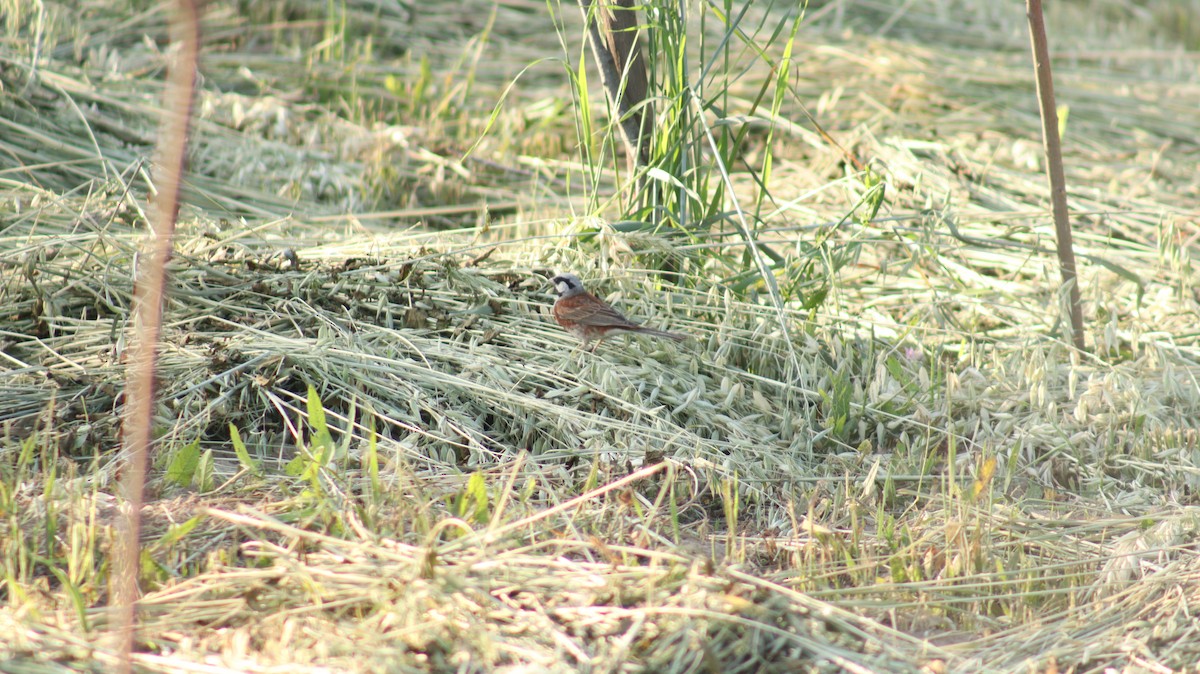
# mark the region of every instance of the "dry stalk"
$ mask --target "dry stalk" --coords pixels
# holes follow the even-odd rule
[[[653,107],[648,100],[648,80],[645,60],[638,39],[637,3],[633,0],[615,0],[611,3],[596,3],[591,0],[579,0],[587,26],[589,39],[608,97],[620,123],[628,154],[627,158],[630,172],[649,163],[651,136],[654,119]]]
[[[172,251],[174,230],[178,212],[180,184],[186,161],[186,144],[194,94],[199,43],[199,9],[197,0],[178,0],[172,19],[172,32],[181,49],[171,70],[164,96],[164,113],[158,159],[156,207],[151,222],[152,231],[151,252],[135,284],[133,345],[127,375],[123,445],[125,463],[122,476],[122,490],[126,503],[123,534],[118,541],[119,550],[110,607],[114,613],[114,627],[118,640],[119,670],[128,673],[132,668],[131,656],[135,634],[140,548],[141,516],[147,455],[152,438],[155,372],[166,284],[166,265]]]
[[[1043,131],[1043,142],[1047,163],[1047,174],[1051,190],[1051,199],[1056,232],[1057,250],[1064,285],[1068,286],[1072,337],[1074,346],[1082,352],[1085,348],[1083,332],[1082,315],[1073,248],[1073,239],[1067,206],[1065,180],[1052,75],[1041,0],[1027,0],[1027,10]]]

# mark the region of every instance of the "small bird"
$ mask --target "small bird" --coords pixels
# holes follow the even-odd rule
[[[573,274],[562,273],[552,279],[559,296],[552,308],[553,318],[566,330],[581,340],[585,348],[593,339],[597,342],[590,350],[594,351],[601,341],[611,334],[634,332],[680,341],[686,340],[687,336],[646,327],[631,321],[607,303],[585,290],[580,279]]]

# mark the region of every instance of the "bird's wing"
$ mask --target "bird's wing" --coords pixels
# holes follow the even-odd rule
[[[585,326],[598,327],[613,327],[629,329],[641,327],[631,321],[605,302],[593,296],[582,295],[559,301],[558,315],[562,319]]]

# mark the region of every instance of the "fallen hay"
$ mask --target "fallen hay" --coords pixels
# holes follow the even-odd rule
[[[324,31],[326,3],[297,3],[297,15],[242,15],[223,5],[212,8],[190,199],[174,261],[162,357],[159,457],[147,510],[143,668],[148,671],[1022,671],[1185,670],[1197,661],[1195,532],[1200,394],[1194,279],[1196,119],[1194,54],[1169,50],[1110,53],[1075,35],[1057,81],[1070,104],[1068,160],[1092,355],[1077,356],[1063,342],[1021,20],[962,2],[918,11],[869,3],[814,5],[794,90],[846,146],[877,163],[888,182],[889,207],[871,222],[845,216],[861,185],[844,175],[837,155],[789,137],[776,147],[772,212],[764,212],[759,241],[783,258],[789,343],[770,304],[740,272],[742,242],[719,235],[693,242],[625,231],[604,219],[564,214],[604,200],[580,194],[563,83],[550,68],[531,70],[470,162],[461,162],[514,70],[560,48],[552,32],[530,39],[526,24],[544,8],[508,1],[412,14],[396,3],[345,3],[345,26],[377,26],[376,61]],[[32,672],[103,670],[113,665],[104,636],[104,576],[117,508],[112,493],[131,282],[147,195],[164,17],[157,9],[121,18],[100,13],[48,40],[38,65],[25,43],[3,42],[0,154],[0,517],[4,522],[0,659]],[[624,337],[586,354],[547,318],[555,270],[573,270],[634,318],[694,336],[680,346]],[[767,71],[758,63],[733,90],[732,105],[752,99]],[[682,266],[677,281],[648,272],[666,254]],[[479,64],[470,87],[450,75],[464,59]],[[410,105],[376,126],[368,107]],[[352,92],[330,86],[348,68],[360,75]],[[735,173],[737,194],[751,196],[754,181]],[[490,23],[492,51],[472,40]],[[179,465],[196,442],[194,471]]]

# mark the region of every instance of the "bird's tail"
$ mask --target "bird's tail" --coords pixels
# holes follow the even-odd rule
[[[688,335],[677,333],[669,332],[643,326],[639,326],[639,332],[650,335],[670,339],[679,342],[681,342],[687,339]]]

